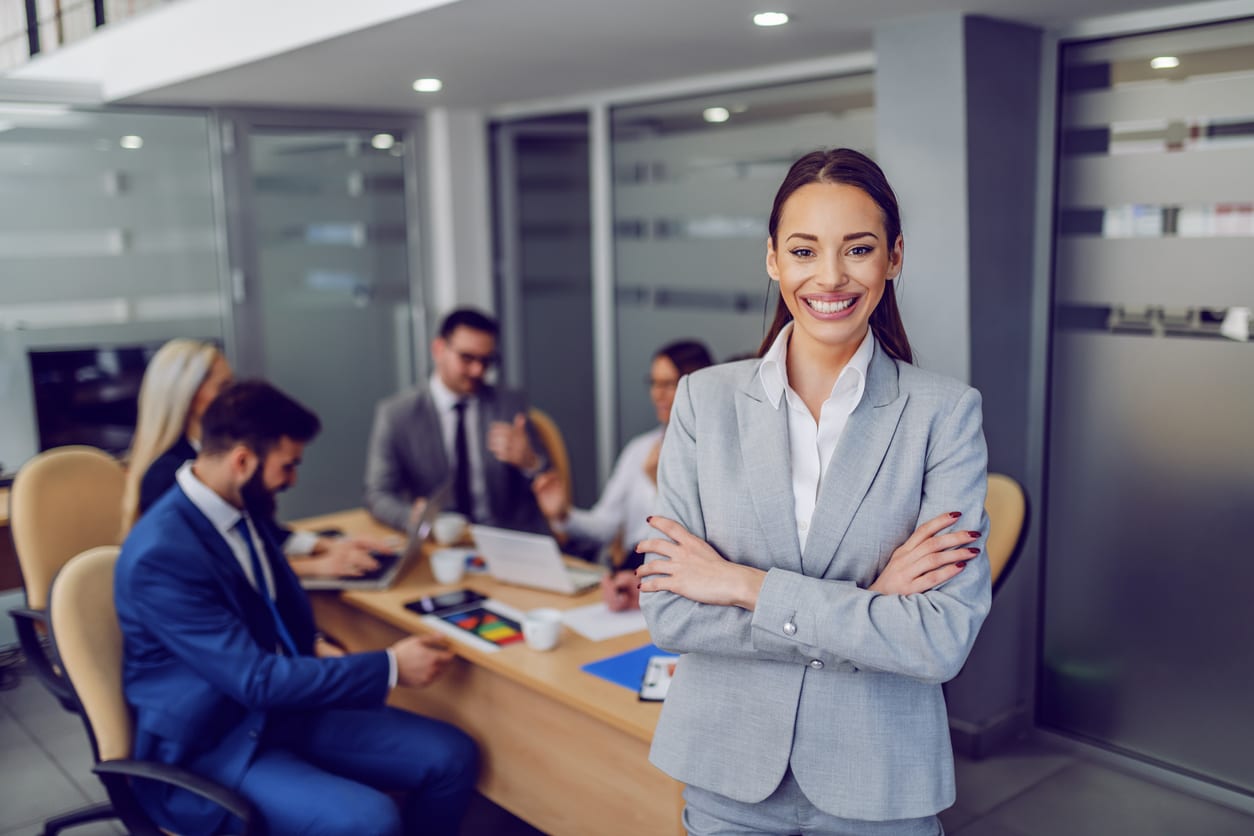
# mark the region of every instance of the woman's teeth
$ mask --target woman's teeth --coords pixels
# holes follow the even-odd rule
[[[806,303],[814,310],[819,313],[826,314],[836,313],[844,310],[850,307],[856,301],[856,296],[838,301],[828,301],[813,299],[805,299]]]

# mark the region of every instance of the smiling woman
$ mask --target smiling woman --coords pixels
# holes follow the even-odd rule
[[[954,802],[953,766],[941,684],[960,670],[990,605],[989,570],[980,548],[988,527],[983,511],[987,462],[978,392],[960,383],[916,369],[890,284],[900,275],[904,250],[896,199],[879,166],[859,152],[843,149],[808,154],[793,164],[777,194],[769,225],[766,268],[781,290],[777,316],[758,359],[726,364],[685,376],[676,389],[659,468],[659,500],[650,524],[662,535],[639,544],[650,560],[639,569],[641,604],[656,644],[682,655],[655,734],[651,760],[686,785],[684,821],[690,832],[723,832],[732,823],[764,832],[826,831],[859,834],[939,834],[938,812]]]

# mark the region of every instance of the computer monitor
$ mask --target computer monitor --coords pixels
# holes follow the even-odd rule
[[[165,342],[28,349],[39,450],[70,444],[88,444],[115,454],[122,454],[129,448],[136,422],[139,391],[148,361]]]

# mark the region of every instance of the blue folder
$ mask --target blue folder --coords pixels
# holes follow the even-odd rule
[[[667,656],[672,657],[676,655],[662,650],[652,643],[639,648],[614,656],[584,665],[581,670],[627,688],[634,692],[638,692],[647,667],[648,659],[653,656]]]

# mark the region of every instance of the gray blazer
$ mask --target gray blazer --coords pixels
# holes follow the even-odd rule
[[[668,592],[645,593],[640,599],[653,639],[659,646],[682,654],[652,743],[651,761],[675,779],[745,802],[762,801],[776,788],[790,764],[800,788],[819,809],[842,818],[877,821],[933,815],[955,799],[952,756],[941,684],[960,671],[990,605],[989,567],[982,553],[952,580],[924,594],[888,597],[866,589],[919,523],[951,510],[963,512],[954,528],[988,530],[984,511],[987,454],[981,427],[981,398],[973,388],[890,359],[876,344],[862,400],[850,417],[822,483],[805,552],[799,548],[794,516],[786,406],[773,407],[757,376],[758,360],[715,366],[685,377],[678,387],[660,461],[658,514],[678,520],[730,560],[768,570],[755,611],[696,603]]]
[[[438,415],[429,391],[425,386],[386,399],[378,405],[369,444],[365,477],[365,502],[371,513],[382,522],[400,530],[405,530],[414,500],[431,494],[451,476],[450,464],[445,449]],[[480,408],[481,450],[491,518],[482,522],[495,526],[549,534],[550,529],[530,489],[530,480],[518,469],[495,459],[487,450],[486,434],[493,421],[512,421],[517,413],[527,414],[529,408],[525,396],[519,391],[485,386],[477,396]],[[547,451],[530,421],[528,431],[532,447],[541,458],[543,467],[547,466]]]

